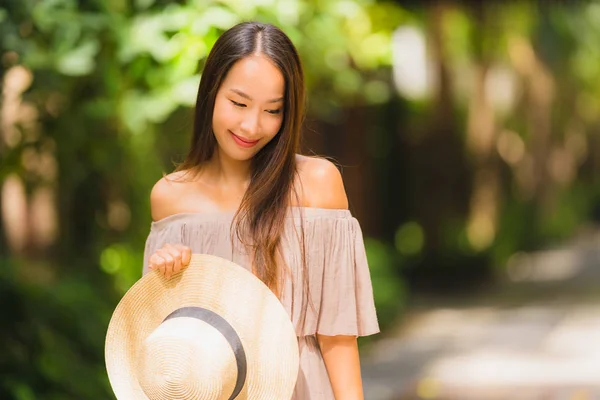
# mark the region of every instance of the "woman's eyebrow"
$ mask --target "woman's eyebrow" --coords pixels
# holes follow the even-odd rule
[[[249,95],[237,89],[233,88],[229,90],[250,101],[254,100],[249,96]],[[267,101],[267,103],[275,103],[283,101],[284,99],[283,97],[279,97],[279,98],[272,99]]]

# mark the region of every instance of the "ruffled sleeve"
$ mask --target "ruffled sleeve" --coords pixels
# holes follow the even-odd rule
[[[289,267],[290,274],[285,281],[281,300],[295,325],[298,336],[321,334],[334,336],[338,335],[367,336],[380,332],[375,308],[370,274],[360,225],[348,210],[337,210],[293,207],[286,223],[281,244],[285,264]],[[180,243],[191,247],[193,253],[212,254],[234,262],[250,270],[250,258],[242,243],[235,237],[232,243],[230,227],[233,214],[197,214],[189,213],[174,215],[153,223],[145,245],[143,273],[147,273],[148,259],[158,249],[168,243]],[[302,268],[301,231],[304,235],[306,271]],[[304,301],[307,293],[310,301]]]
[[[194,213],[183,213],[170,216],[156,222],[152,222],[150,232],[146,240],[144,254],[142,274],[148,273],[148,264],[150,256],[166,244],[182,244],[190,247],[193,253],[201,253],[219,256],[243,266],[247,267],[247,255],[240,242],[232,243],[230,239],[230,227],[232,216],[228,213],[198,214]]]
[[[313,212],[303,219],[308,273],[309,291],[311,302],[307,308],[306,320],[302,323],[299,311],[293,313],[298,333],[305,335],[321,334],[333,336],[338,335],[367,336],[380,332],[373,297],[373,291],[360,223],[346,210],[322,210],[319,216]],[[296,303],[301,299],[302,285],[296,285],[295,296]]]

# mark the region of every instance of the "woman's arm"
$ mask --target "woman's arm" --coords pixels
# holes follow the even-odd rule
[[[340,400],[364,400],[357,342],[356,336],[332,336],[316,335],[333,390],[335,399]]]
[[[353,336],[333,336],[316,335],[336,400],[364,400],[357,342],[357,338]],[[348,209],[348,201],[341,174],[335,165],[325,159],[310,158],[300,167],[303,191],[303,205],[317,208]]]

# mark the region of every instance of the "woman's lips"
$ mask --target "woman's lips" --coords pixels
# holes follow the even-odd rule
[[[253,141],[249,141],[242,138],[234,134],[233,132],[229,131],[231,134],[235,142],[240,146],[245,148],[249,148],[252,147],[257,144],[259,140]]]

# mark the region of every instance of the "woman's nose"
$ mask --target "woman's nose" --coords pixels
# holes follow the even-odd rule
[[[249,112],[245,117],[242,122],[241,127],[242,133],[247,137],[245,138],[253,140],[255,136],[257,136],[260,130],[260,118],[257,114],[253,112]]]

